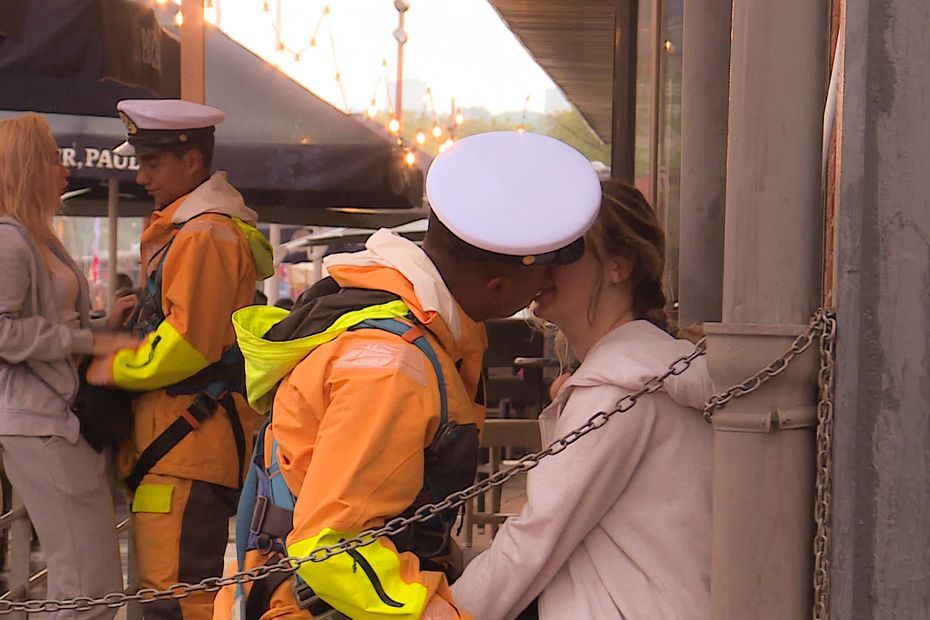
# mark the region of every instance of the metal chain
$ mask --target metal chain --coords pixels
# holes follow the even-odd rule
[[[706,353],[706,339],[702,339],[692,352],[674,361],[663,374],[650,378],[636,391],[626,395],[617,402],[613,410],[597,412],[584,424],[563,437],[553,441],[545,450],[525,455],[509,468],[501,470],[472,486],[448,496],[441,502],[420,506],[411,517],[397,517],[379,528],[367,530],[354,537],[331,546],[317,548],[305,557],[286,557],[276,563],[262,566],[227,576],[207,578],[195,584],[177,583],[165,590],[149,588],[141,589],[134,594],[112,593],[101,598],[81,597],[65,600],[0,601],[0,616],[15,612],[38,613],[70,610],[86,611],[96,607],[118,608],[131,602],[148,603],[159,600],[184,598],[198,592],[216,592],[225,587],[260,581],[274,574],[295,572],[299,566],[308,562],[322,562],[336,555],[372,544],[379,538],[397,535],[413,524],[427,521],[438,513],[461,507],[472,498],[504,484],[511,479],[536,467],[542,459],[558,454],[586,435],[603,426],[615,415],[630,411],[643,396],[657,392],[670,377],[684,374],[695,360]],[[806,331],[797,338],[785,354],[746,381],[710,398],[704,407],[704,416],[709,421],[715,411],[723,407],[732,400],[757,390],[764,383],[781,373],[794,358],[810,347],[815,334],[821,327],[825,313],[818,309]]]
[[[832,448],[834,413],[833,407],[836,349],[836,335],[837,321],[834,313],[829,311],[824,313],[824,319],[820,339],[820,370],[818,380],[820,391],[817,414],[815,499],[814,514],[816,528],[814,540],[814,571],[813,575],[814,597],[813,616],[814,620],[827,620],[829,613],[830,581],[830,551],[832,507]]]
[[[795,358],[811,347],[818,332],[822,331],[828,312],[821,308],[816,311],[804,332],[796,338],[785,352],[765,367],[744,381],[710,397],[704,407],[704,416],[707,421],[711,421],[715,411],[724,407],[731,401],[745,396],[759,389],[770,380],[783,372]]]

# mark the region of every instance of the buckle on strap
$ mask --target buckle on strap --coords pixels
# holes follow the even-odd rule
[[[308,610],[315,620],[338,620],[346,617],[320,598],[306,582],[298,576],[292,582],[292,592],[296,601],[298,608]]]
[[[268,498],[259,495],[256,499],[249,528],[250,533],[254,535],[258,535],[262,533],[262,526],[264,522],[269,502]]]
[[[201,422],[214,415],[218,407],[219,401],[214,399],[204,392],[200,392],[194,398],[187,410],[187,411],[197,422]]]

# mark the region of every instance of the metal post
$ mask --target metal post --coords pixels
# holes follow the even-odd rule
[[[106,306],[109,311],[114,299],[118,269],[118,224],[119,202],[119,180],[111,177],[108,181],[108,293],[106,301]]]
[[[710,372],[721,389],[745,378],[746,370],[759,368],[784,350],[795,335],[801,332],[820,301],[822,225],[821,146],[829,30],[826,4],[801,0],[767,2],[733,0],[730,81],[722,323],[707,325]],[[715,416],[714,530],[713,535],[712,604],[713,618],[799,618],[811,616],[815,404],[817,397],[817,354],[812,349],[785,373],[748,397],[736,400]]]
[[[408,0],[395,0],[394,6],[398,12],[398,29],[393,33],[398,45],[397,56],[396,91],[395,96],[395,117],[398,122],[398,128],[397,135],[401,135],[403,106],[403,56],[404,46],[407,41],[407,35],[404,26],[406,12],[409,8],[410,4]]]
[[[268,304],[272,305],[276,304],[280,297],[279,288],[279,282],[278,269],[276,265],[274,274],[265,281],[263,286],[264,292],[268,300]],[[281,224],[270,224],[269,231],[269,241],[276,251],[281,244]]]
[[[182,6],[183,26],[181,30],[181,97],[186,100],[198,103],[205,103],[205,72],[204,11],[203,0],[182,0]]]
[[[648,199],[664,229],[668,231],[667,212],[664,205],[659,205],[658,200],[659,139],[660,129],[660,100],[663,83],[661,79],[662,37],[662,8],[663,0],[652,0],[651,17],[652,29],[652,60],[650,68],[652,76],[652,88],[650,94],[649,161],[649,186]]]
[[[682,125],[681,134],[681,192],[680,231],[679,322],[683,325],[722,320],[723,261],[724,257],[724,220],[726,189],[726,164],[731,12],[733,0],[689,0],[684,4]]]
[[[635,166],[635,136],[636,88],[637,32],[638,16],[638,0],[616,0],[614,31],[613,102],[611,170],[611,176],[615,180],[631,184],[634,182]]]
[[[10,546],[9,589],[23,593],[23,598],[28,598],[28,585],[31,572],[31,540],[32,530],[31,523],[28,517],[25,516],[13,522],[10,529]],[[16,511],[24,508],[23,502],[13,490],[12,509]],[[26,620],[28,614],[22,613],[10,614],[16,620]]]

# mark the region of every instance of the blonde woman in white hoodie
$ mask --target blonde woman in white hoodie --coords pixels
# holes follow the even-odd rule
[[[631,410],[619,415],[560,454],[544,460],[527,476],[527,503],[520,515],[505,522],[490,548],[473,560],[453,587],[456,604],[479,620],[506,620],[529,617],[538,597],[539,619],[693,619],[709,617],[712,481],[712,432],[699,410],[714,390],[702,357],[687,371],[666,381],[662,391],[641,398]],[[540,417],[544,445],[584,424],[595,412],[612,409],[617,401],[693,349],[692,343],[668,335],[663,289],[665,237],[653,211],[636,188],[605,181],[601,212],[586,238],[586,253],[577,263],[553,268],[550,280],[536,299],[535,314],[557,325],[581,364]]]

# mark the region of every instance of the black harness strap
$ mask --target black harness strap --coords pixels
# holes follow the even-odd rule
[[[228,392],[219,399],[219,404],[223,406],[228,416],[230,423],[238,457],[238,488],[242,489],[246,455],[246,440],[244,430],[240,419],[238,415],[233,397],[231,393]]]
[[[218,405],[222,405],[229,417],[239,459],[239,484],[241,488],[245,456],[245,436],[232,397],[227,393],[217,402],[204,393],[198,393],[187,411],[187,415],[181,415],[145,448],[126,480],[126,484],[132,491],[136,490],[144,477],[157,463],[205,420],[213,416]]]

